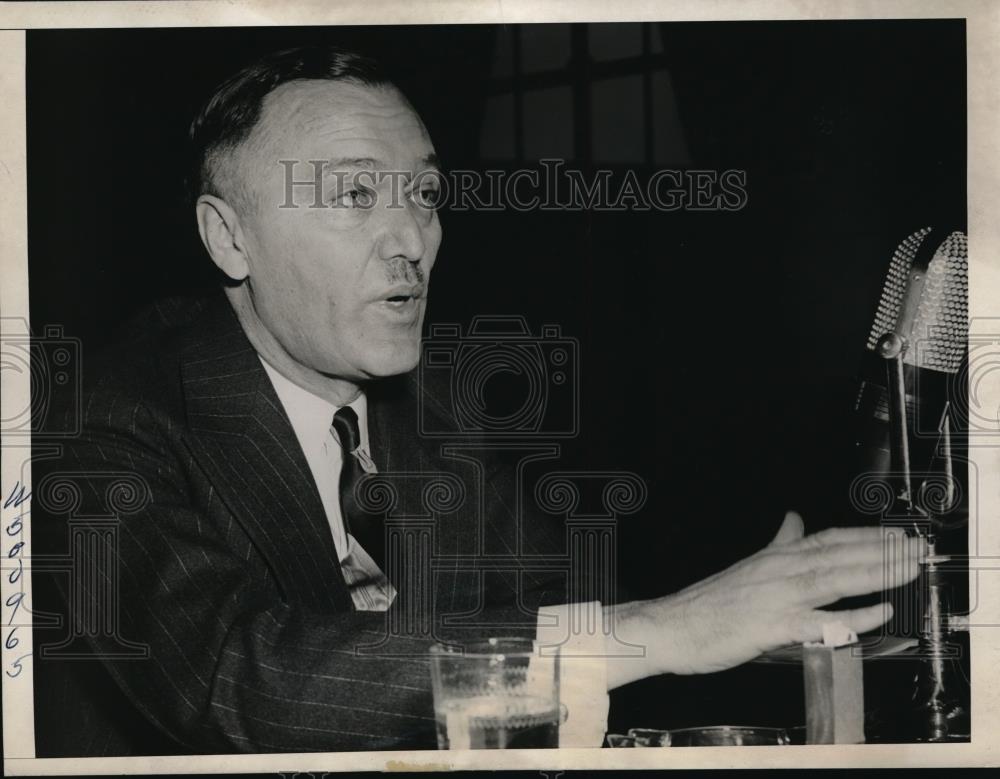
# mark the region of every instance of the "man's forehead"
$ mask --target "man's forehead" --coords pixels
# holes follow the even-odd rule
[[[268,95],[264,102],[260,129],[285,143],[325,146],[336,144],[333,157],[372,157],[372,145],[405,146],[405,151],[422,158],[433,154],[433,147],[422,121],[404,97],[392,86],[369,86],[350,81],[301,80],[283,84]]]

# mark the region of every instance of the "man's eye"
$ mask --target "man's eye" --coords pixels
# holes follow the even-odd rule
[[[337,207],[352,208],[370,208],[375,202],[374,194],[365,190],[357,189],[351,189],[343,193],[336,198],[333,204]]]
[[[441,194],[439,188],[428,186],[417,191],[414,196],[417,203],[423,207],[429,208],[433,208],[437,206],[439,202]]]

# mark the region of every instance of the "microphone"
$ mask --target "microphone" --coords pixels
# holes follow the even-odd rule
[[[961,230],[941,231],[926,227],[908,236],[898,246],[892,258],[867,344],[867,353],[854,406],[858,423],[854,436],[856,482],[892,484],[893,499],[908,515],[934,522],[959,507],[960,497],[953,468],[951,447],[958,375],[965,355],[968,332],[968,260],[967,237]],[[864,505],[863,487],[850,490],[855,510]]]
[[[887,484],[892,494],[880,496],[879,514],[926,538],[928,554],[918,581],[888,595],[895,612],[885,634],[898,636],[918,633],[917,650],[920,660],[905,720],[918,741],[961,741],[969,739],[968,690],[956,658],[960,647],[953,643],[949,620],[951,585],[946,582],[942,565],[949,559],[938,555],[935,533],[947,525],[963,524],[966,501],[953,463],[952,438],[960,376],[968,339],[968,237],[960,230],[937,232],[928,227],[911,234],[898,246],[892,258],[867,345],[867,361],[854,409],[861,424],[855,442],[860,470],[850,493],[857,509],[860,492],[854,489],[860,479],[884,492]]]

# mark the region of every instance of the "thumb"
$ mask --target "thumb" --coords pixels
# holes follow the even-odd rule
[[[804,534],[804,525],[802,517],[796,511],[788,511],[785,515],[783,522],[773,540],[771,541],[770,546],[779,546],[793,542],[802,538]]]

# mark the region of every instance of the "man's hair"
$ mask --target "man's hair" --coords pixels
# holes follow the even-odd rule
[[[192,156],[188,179],[188,191],[193,201],[203,193],[222,197],[229,195],[247,197],[247,192],[226,192],[222,182],[221,164],[247,140],[260,118],[265,97],[283,84],[297,80],[315,79],[335,81],[349,81],[369,87],[393,87],[392,83],[375,60],[335,46],[307,46],[273,52],[245,67],[218,86],[192,122],[189,133]]]

